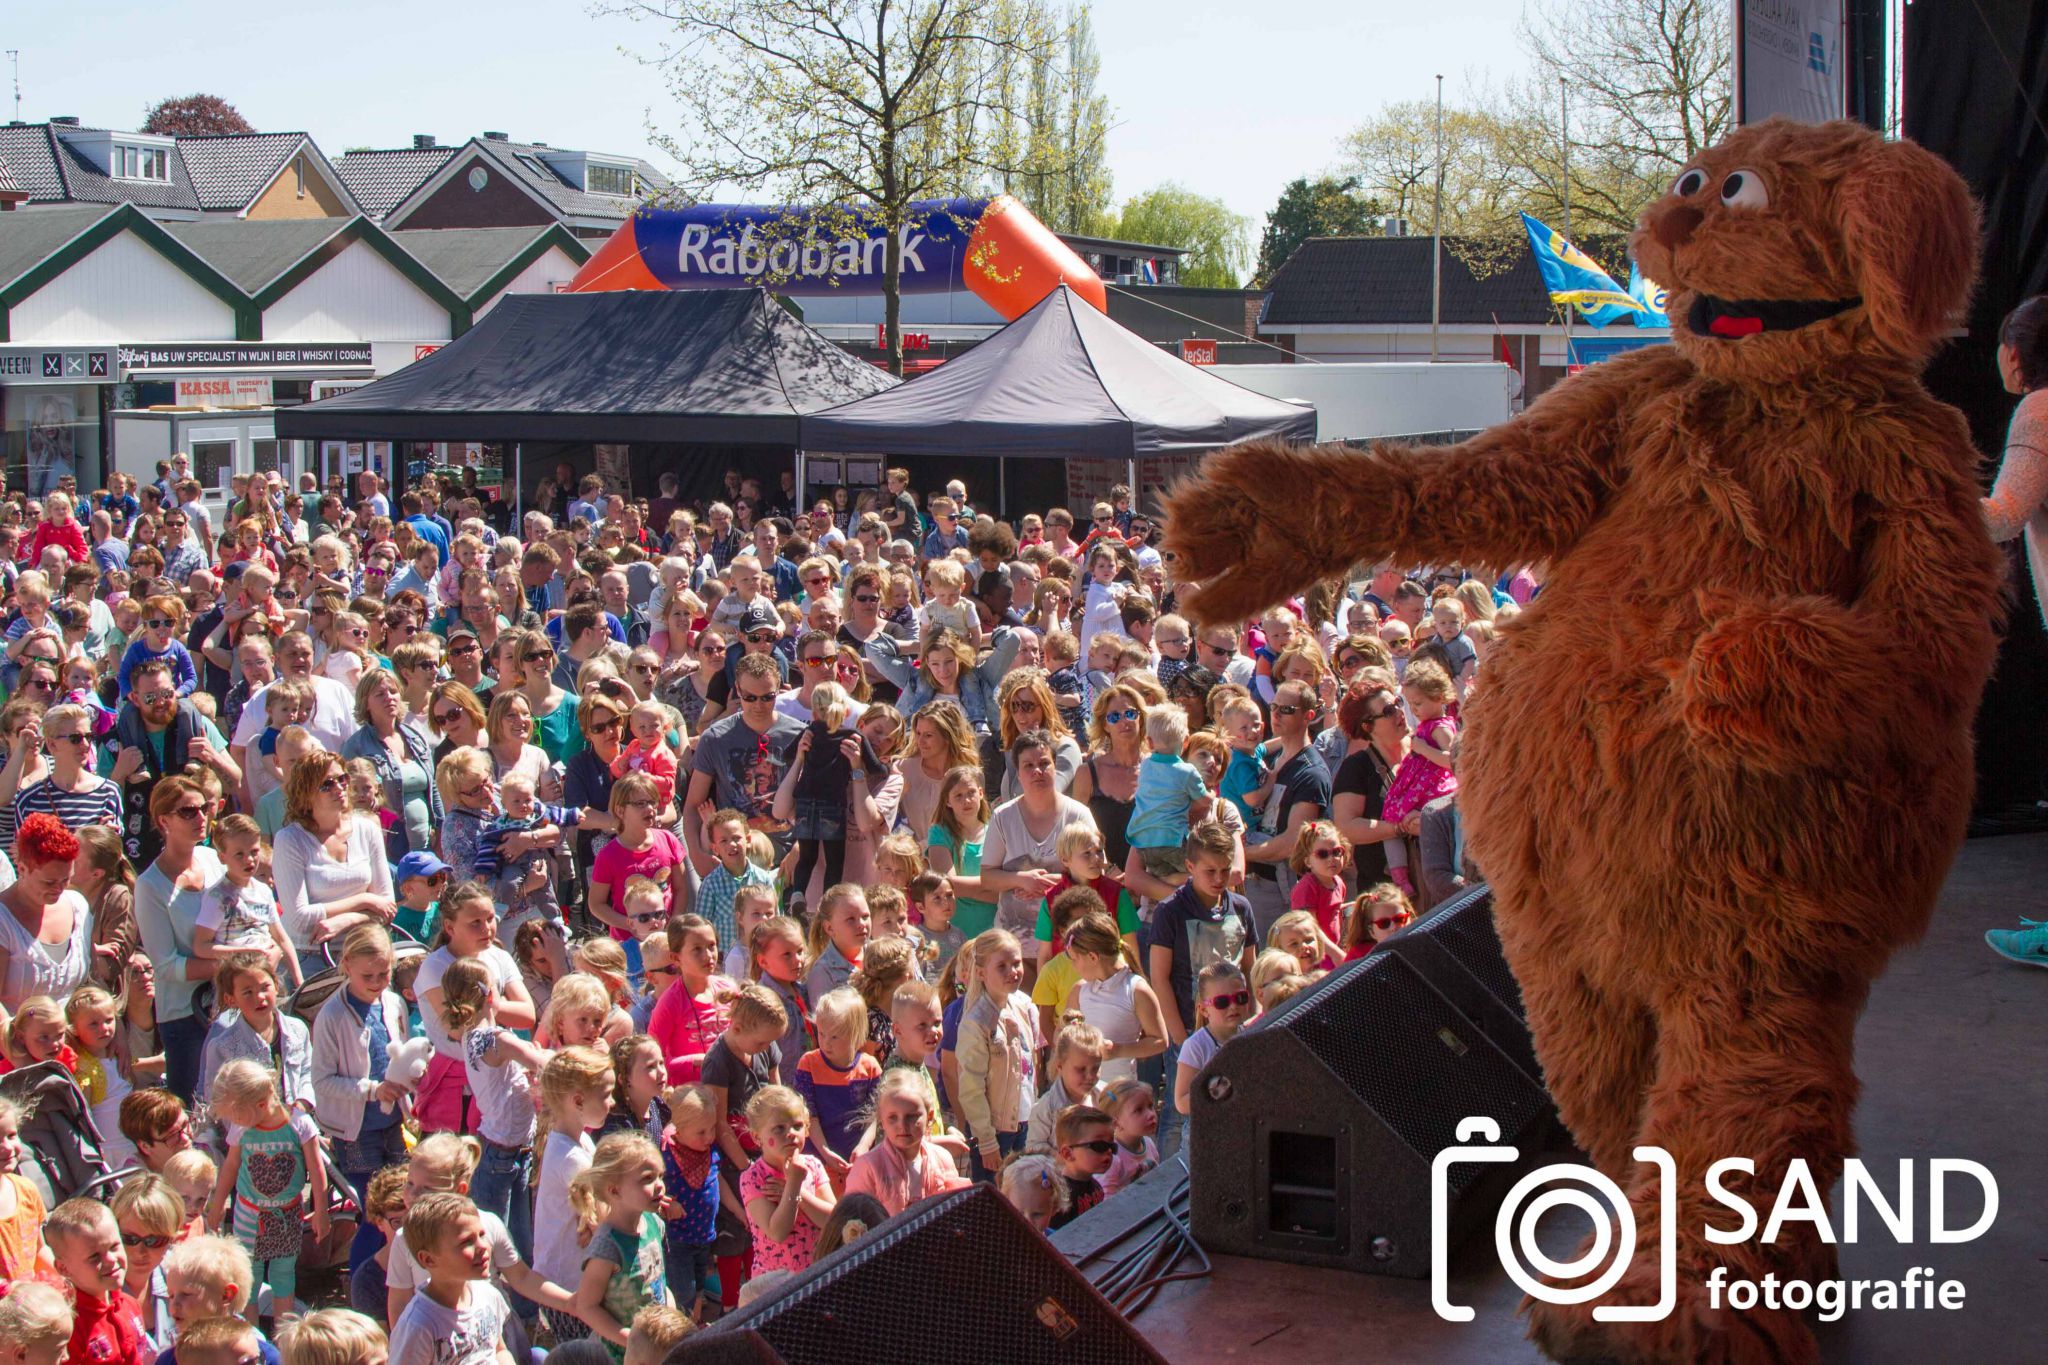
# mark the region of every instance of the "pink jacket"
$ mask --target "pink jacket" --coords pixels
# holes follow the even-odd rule
[[[967,1186],[970,1182],[960,1175],[953,1155],[927,1137],[923,1142],[916,1165],[906,1163],[894,1149],[881,1141],[853,1163],[845,1179],[845,1193],[865,1192],[880,1201],[892,1217],[922,1199]]]

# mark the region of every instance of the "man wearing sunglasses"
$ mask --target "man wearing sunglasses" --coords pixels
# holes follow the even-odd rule
[[[1267,745],[1267,756],[1273,767],[1272,791],[1258,823],[1259,829],[1247,834],[1245,853],[1248,874],[1244,891],[1252,906],[1256,940],[1262,943],[1271,924],[1288,910],[1295,876],[1288,864],[1303,824],[1325,817],[1331,802],[1331,774],[1310,739],[1310,728],[1319,708],[1314,689],[1291,680],[1277,687],[1270,713],[1275,739]]]
[[[115,722],[114,742],[103,749],[100,772],[121,787],[123,844],[132,865],[141,869],[153,862],[162,848],[162,835],[149,817],[149,796],[163,775],[182,772],[188,762],[199,762],[216,771],[227,791],[238,790],[243,773],[230,755],[228,743],[214,724],[175,691],[170,664],[161,658],[139,661],[130,673],[130,689]]]
[[[694,864],[708,870],[711,856],[704,839],[699,807],[709,798],[716,809],[735,809],[747,816],[751,827],[771,833],[782,852],[788,848],[787,823],[772,820],[771,811],[774,794],[793,757],[805,724],[776,710],[783,688],[778,661],[770,654],[748,652],[735,663],[731,694],[735,704],[732,714],[722,716],[700,734],[684,803],[686,839]]]

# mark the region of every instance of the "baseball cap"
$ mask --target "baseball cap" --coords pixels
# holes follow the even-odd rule
[[[781,630],[781,620],[772,607],[757,601],[746,608],[741,618],[740,627],[742,634],[764,629]]]
[[[395,883],[402,885],[404,881],[414,877],[429,878],[451,871],[450,866],[429,851],[414,851],[404,855],[396,866],[394,878]]]

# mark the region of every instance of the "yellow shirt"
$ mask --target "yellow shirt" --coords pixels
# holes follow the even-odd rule
[[[1033,1002],[1052,1011],[1056,1030],[1064,1002],[1080,980],[1067,952],[1063,951],[1054,956],[1041,967],[1032,994]]]

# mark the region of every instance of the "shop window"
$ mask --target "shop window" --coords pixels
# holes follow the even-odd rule
[[[191,446],[194,478],[206,489],[226,491],[229,487],[234,465],[236,442],[231,440],[194,441]]]
[[[8,489],[23,489],[38,498],[58,487],[63,475],[74,476],[80,489],[88,490],[103,480],[100,386],[15,386],[8,389],[0,409],[5,425],[0,437]]]
[[[266,474],[273,471],[283,472],[282,453],[283,443],[276,439],[257,438],[252,440],[252,471],[258,474]]]

